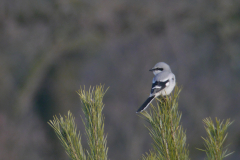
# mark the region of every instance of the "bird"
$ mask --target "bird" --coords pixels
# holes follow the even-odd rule
[[[163,72],[161,71],[165,71],[172,72],[169,65],[164,62],[158,62],[153,68],[148,71],[152,71],[154,75],[158,75],[156,74]]]
[[[154,72],[155,71],[154,77],[152,81],[152,85],[151,92],[148,98],[147,99],[136,112],[137,113],[141,112],[146,109],[153,100],[157,97],[161,95],[161,96],[165,96],[170,94],[173,90],[176,84],[176,80],[175,76],[171,71],[170,67],[165,63],[163,62],[159,62],[161,63],[158,63],[150,70]],[[158,72],[157,74],[155,73]]]

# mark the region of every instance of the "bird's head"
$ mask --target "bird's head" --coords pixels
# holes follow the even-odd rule
[[[156,75],[161,72],[163,71],[167,71],[171,72],[171,70],[169,66],[169,65],[164,62],[160,62],[158,63],[151,69],[148,71],[152,71],[154,75]]]

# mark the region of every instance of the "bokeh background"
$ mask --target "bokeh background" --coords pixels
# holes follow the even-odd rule
[[[109,158],[113,160],[129,160],[140,159],[142,154],[149,151],[152,142],[147,130],[144,126],[147,123],[135,114],[138,107],[142,104],[149,94],[153,75],[148,70],[158,62],[163,61],[169,64],[176,77],[179,86],[183,87],[179,101],[179,108],[182,113],[182,125],[186,130],[191,160],[203,160],[206,154],[195,148],[204,148],[201,136],[206,136],[202,119],[208,117],[224,119],[230,118],[235,121],[228,131],[229,133],[226,144],[230,143],[230,149],[236,153],[225,159],[232,160],[240,159],[240,35],[240,0],[172,0],[168,1],[160,0],[37,0],[0,0],[0,6],[0,101],[0,160],[7,160],[68,160],[67,155],[53,131],[47,123],[56,114],[66,115],[68,110],[74,113],[78,127],[81,131],[84,146],[87,148],[83,125],[80,118],[82,114],[80,101],[76,91],[82,86],[87,87],[105,83],[105,88],[110,87],[104,98],[105,131],[108,136]]]

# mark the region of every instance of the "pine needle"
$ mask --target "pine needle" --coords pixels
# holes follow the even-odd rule
[[[189,160],[189,153],[188,148],[186,144],[186,134],[182,127],[180,123],[181,118],[181,114],[178,110],[178,105],[177,101],[178,101],[179,94],[181,90],[176,85],[174,92],[169,97],[157,99],[158,104],[156,108],[153,104],[149,113],[145,111],[141,112],[142,117],[151,125],[147,127],[149,131],[154,143],[153,142],[154,151],[150,151],[150,153],[143,156],[142,160],[156,160],[154,159],[163,160]]]
[[[226,157],[232,154],[233,152],[228,153],[228,149],[223,149],[226,148],[228,147],[223,147],[223,145],[227,137],[228,133],[226,133],[227,129],[233,122],[230,122],[230,118],[229,120],[228,118],[224,124],[224,119],[222,122],[216,118],[215,117],[216,122],[216,126],[214,123],[211,119],[209,116],[209,118],[205,118],[203,121],[205,125],[205,129],[207,133],[208,138],[202,138],[204,141],[204,145],[206,149],[197,149],[206,152],[208,160],[221,160]]]

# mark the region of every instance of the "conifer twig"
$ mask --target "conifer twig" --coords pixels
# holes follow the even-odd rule
[[[80,97],[81,102],[82,104],[82,108],[85,118],[85,119],[84,123],[87,136],[88,144],[90,148],[90,152],[86,152],[88,153],[88,157],[92,160],[107,160],[107,155],[108,149],[106,145],[107,144],[106,137],[104,134],[104,117],[102,113],[102,111],[104,107],[104,105],[102,101],[103,97],[107,90],[105,92],[104,90],[104,85],[103,87],[102,85],[91,88],[91,86],[87,92],[85,89],[79,88],[81,89],[77,92]]]
[[[224,119],[221,123],[217,118],[215,118],[216,122],[216,126],[214,123],[211,119],[212,118],[205,118],[203,121],[205,125],[205,127],[207,134],[208,137],[206,138],[201,137],[204,141],[204,144],[206,149],[197,149],[206,152],[208,160],[221,160],[226,157],[232,154],[234,152],[229,153],[227,148],[224,150],[223,144],[228,134],[226,133],[227,129],[233,122],[230,122],[230,118],[229,120],[228,118],[224,124]]]
[[[52,117],[55,119],[49,121],[48,123],[54,130],[57,136],[60,140],[67,153],[71,158],[73,160],[86,160],[86,157],[81,142],[80,131],[77,135],[76,128],[77,128],[74,121],[75,119],[72,115],[70,111],[68,111],[68,116],[66,116],[63,118],[60,114],[60,118],[55,117],[57,116]]]
[[[189,152],[187,148],[186,141],[186,134],[180,124],[181,114],[178,110],[178,104],[177,102],[179,94],[181,90],[176,86],[174,91],[171,95],[172,98],[168,97],[160,99],[157,99],[157,107],[152,106],[149,113],[145,111],[141,112],[142,116],[150,123],[150,127],[147,127],[154,142],[153,144],[154,152],[150,150],[150,154],[147,154],[147,156],[143,156],[143,160],[151,160],[156,159],[160,160],[164,159],[169,160],[189,160],[188,156]]]
[[[100,85],[93,88],[90,87],[89,92],[84,89],[80,88],[81,89],[77,92],[83,105],[82,107],[83,113],[84,111],[85,120],[82,118],[85,127],[88,143],[90,151],[86,150],[87,154],[85,156],[85,152],[82,146],[81,141],[80,133],[77,134],[76,131],[77,128],[75,124],[74,118],[69,110],[68,115],[63,118],[60,114],[60,119],[55,116],[48,123],[54,130],[57,136],[60,140],[67,153],[72,160],[107,160],[107,155],[108,149],[106,145],[107,144],[106,137],[104,134],[104,117],[102,111],[104,106],[102,100],[105,93],[103,85]]]

